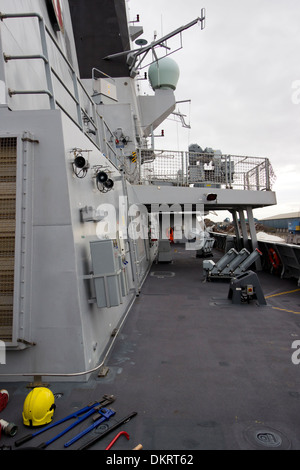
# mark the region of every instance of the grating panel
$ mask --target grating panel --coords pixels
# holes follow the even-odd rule
[[[0,340],[7,342],[12,342],[13,313],[14,275],[15,230],[16,204],[16,174],[17,152],[17,138],[7,137],[0,139]]]
[[[241,156],[209,153],[181,152],[177,151],[159,150],[152,151],[148,150],[141,150],[141,158],[140,183],[151,182],[154,184],[162,184],[165,182],[177,186],[188,186],[191,184],[202,187],[217,187],[238,189],[245,190],[270,190],[276,178],[270,162],[267,158],[261,157]]]

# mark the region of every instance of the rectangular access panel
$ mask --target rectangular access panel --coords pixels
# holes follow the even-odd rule
[[[99,308],[106,307],[111,307],[120,305],[122,298],[120,274],[121,274],[119,259],[120,253],[116,240],[98,240],[90,242],[90,248],[93,272],[94,285],[97,305]]]

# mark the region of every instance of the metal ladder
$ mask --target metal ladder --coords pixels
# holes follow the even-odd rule
[[[46,79],[46,89],[24,90],[15,90],[8,88],[8,93],[10,97],[17,95],[47,95],[49,99],[49,107],[53,110],[59,107],[96,146],[100,151],[104,146],[105,154],[110,161],[116,166],[118,163],[118,155],[113,143],[113,133],[109,128],[103,117],[99,115],[94,102],[78,77],[76,72],[47,26],[42,16],[38,13],[22,13],[0,13],[0,20],[24,18],[36,18],[38,22],[42,53],[31,55],[8,55],[3,52],[1,38],[0,36],[0,78],[5,84],[5,63],[18,60],[43,60]],[[59,56],[63,59],[71,75],[74,91],[71,91],[66,85],[63,80],[50,63],[49,53],[47,41],[48,36],[58,52]],[[54,90],[53,77],[55,77],[68,95],[74,101],[76,108],[76,119],[69,113],[60,101],[56,98]],[[80,100],[80,91],[87,97],[90,114],[82,107]]]

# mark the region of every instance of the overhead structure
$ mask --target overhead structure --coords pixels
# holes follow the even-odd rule
[[[180,27],[157,40],[150,43],[137,49],[125,51],[119,53],[107,55],[104,59],[108,60],[112,59],[116,59],[127,55],[127,63],[129,67],[131,77],[135,77],[139,68],[141,68],[142,63],[151,50],[155,60],[159,59],[156,54],[156,48],[161,47],[168,50],[166,43],[168,40],[179,34],[180,35],[181,43],[180,47],[176,50],[182,49],[182,32],[197,24],[200,24],[202,31],[205,27],[205,10],[203,7],[201,10],[201,17],[197,17],[196,19],[185,25]],[[167,56],[176,51],[173,51],[165,54]]]

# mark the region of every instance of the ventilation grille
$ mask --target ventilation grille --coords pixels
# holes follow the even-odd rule
[[[7,342],[12,342],[13,313],[14,275],[15,232],[16,202],[16,173],[17,151],[17,138],[0,138],[0,340]]]

